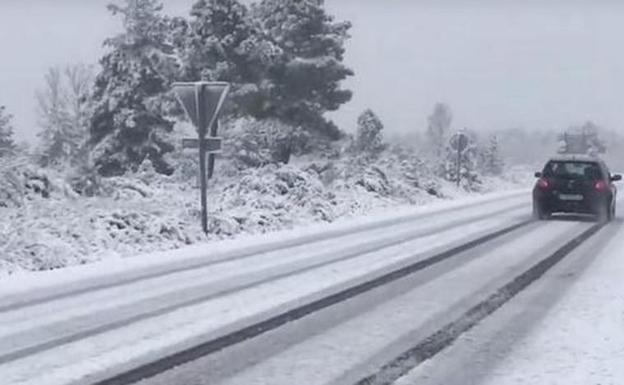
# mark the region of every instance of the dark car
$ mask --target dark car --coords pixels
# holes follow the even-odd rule
[[[574,213],[595,215],[599,220],[611,220],[615,215],[617,189],[612,182],[621,180],[621,175],[611,175],[606,165],[602,160],[588,156],[564,156],[550,159],[546,164],[542,172],[536,172],[535,175],[538,179],[533,190],[533,214],[538,219],[547,219],[554,213]]]

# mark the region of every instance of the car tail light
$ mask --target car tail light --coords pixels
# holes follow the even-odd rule
[[[547,179],[543,178],[539,178],[541,179],[538,179],[537,184],[538,187],[543,190],[546,190],[550,188],[550,183]]]
[[[598,192],[602,192],[600,193],[607,191],[608,188],[607,183],[601,180],[594,182],[594,189]]]

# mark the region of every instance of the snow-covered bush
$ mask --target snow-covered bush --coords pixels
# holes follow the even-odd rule
[[[0,106],[0,157],[7,157],[11,155],[14,151],[16,146],[14,140],[13,135],[12,119],[12,115],[6,113],[6,106]]]
[[[231,122],[225,127],[224,134],[226,139],[225,148],[225,156],[234,159],[239,164],[239,168],[254,167],[260,167],[272,163],[277,164],[281,163],[287,164],[293,156],[299,155],[306,151],[311,136],[301,128],[290,125],[274,119],[259,120],[251,119],[238,119]]]
[[[6,202],[0,208],[3,219],[0,223],[0,271],[37,270],[56,268],[89,262],[103,258],[131,256],[140,253],[175,248],[194,243],[234,236],[243,233],[262,233],[322,221],[330,222],[347,216],[366,214],[372,210],[404,204],[423,204],[433,200],[467,193],[434,174],[432,167],[411,148],[396,145],[372,157],[346,152],[338,157],[313,154],[293,158],[289,164],[270,163],[261,167],[233,168],[239,160],[225,155],[218,160],[216,177],[209,182],[208,199],[208,236],[201,231],[196,154],[175,154],[176,171],[171,177],[156,172],[149,161],[143,162],[137,169],[122,176],[98,179],[96,193],[91,195],[77,189],[72,179],[53,170],[34,167],[28,158],[1,166],[0,202]],[[500,183],[487,179],[482,188],[500,188]],[[524,175],[520,169],[514,175]]]
[[[478,153],[479,161],[479,167],[485,175],[493,175],[497,176],[503,173],[505,164],[500,151],[499,141],[496,135],[490,135],[487,140],[487,143],[480,148]]]
[[[21,207],[28,201],[43,199],[60,199],[68,197],[72,198],[76,196],[71,187],[64,178],[63,175],[52,169],[43,169],[34,164],[33,159],[26,155],[7,157],[0,164],[0,208],[5,207]]]
[[[446,147],[446,156],[444,166],[444,178],[448,181],[458,183],[463,188],[469,191],[479,191],[481,182],[478,170],[478,165],[479,153],[477,145],[477,135],[473,131],[465,130],[460,130],[457,135],[462,135],[467,138],[467,145],[463,150],[459,152],[452,145],[453,138],[450,139]]]
[[[382,138],[383,123],[371,109],[367,109],[358,117],[357,124],[357,130],[355,139],[352,145],[352,151],[367,155],[376,155],[384,149],[383,136]]]

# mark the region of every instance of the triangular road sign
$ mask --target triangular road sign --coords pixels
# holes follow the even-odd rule
[[[192,83],[174,83],[173,88],[178,98],[192,122],[198,130],[200,136],[205,136],[208,127],[211,127],[215,122],[224,102],[230,87],[229,83],[223,82],[194,82]]]
[[[230,87],[229,83],[221,82],[202,83],[204,90],[203,111],[206,113],[204,121],[208,123],[207,127],[213,127],[217,119],[221,109],[229,91]]]
[[[174,91],[179,101],[183,107],[192,123],[197,129],[199,124],[197,110],[198,112],[197,88],[195,83],[174,83],[173,86]]]

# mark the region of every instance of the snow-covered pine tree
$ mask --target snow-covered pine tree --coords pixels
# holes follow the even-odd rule
[[[444,158],[444,150],[447,144],[449,131],[452,121],[452,113],[450,107],[443,103],[436,103],[433,112],[428,118],[428,122],[426,134],[430,153],[434,156],[434,160],[438,161]]]
[[[262,89],[269,67],[280,55],[279,48],[264,38],[250,16],[248,9],[237,0],[197,0],[191,9],[191,19],[187,23],[180,22],[177,29],[181,31],[180,38],[176,40],[182,63],[182,78],[191,81],[203,80],[214,81],[228,81],[233,85],[223,114],[250,115],[257,117],[264,117],[265,111],[262,94]]]
[[[8,114],[5,106],[0,106],[0,157],[4,157],[13,153],[16,147],[13,136],[13,128],[11,123],[12,115]]]
[[[175,149],[168,135],[172,130],[174,124],[163,115],[166,101],[164,95],[170,91],[170,79],[166,77],[173,65],[164,53],[171,48],[170,21],[161,15],[162,5],[158,0],[125,0],[124,5],[110,5],[109,9],[115,14],[121,15],[125,32],[106,41],[105,45],[109,50],[101,60],[101,70],[95,79],[94,104],[94,112],[90,122],[90,143],[94,146],[92,157],[98,172],[105,176],[119,175],[129,170],[136,170],[147,157],[158,173],[171,174],[173,169],[164,156]]]
[[[92,84],[92,74],[89,67],[82,65],[72,65],[64,68],[56,67],[50,68],[45,76],[45,87],[37,92],[39,124],[42,130],[38,135],[41,140],[41,161],[43,165],[58,164],[78,164],[86,162],[86,144],[88,137],[87,129],[91,102],[89,95]]]
[[[466,135],[468,139],[468,146],[459,154],[460,162],[460,185],[467,189],[473,189],[479,182],[477,170],[478,162],[477,134],[472,131],[464,129],[459,131],[459,133]],[[445,150],[444,177],[449,181],[454,182],[458,182],[457,166],[458,154],[457,150],[452,147],[450,139],[446,145]]]
[[[266,99],[264,109],[267,115],[279,118],[312,131],[319,132],[330,139],[337,139],[342,135],[340,130],[323,116],[325,112],[337,110],[340,106],[351,99],[353,93],[340,87],[340,83],[354,73],[343,62],[345,50],[344,45],[349,36],[348,32],[351,26],[350,22],[335,22],[334,17],[325,12],[323,0],[263,0],[253,7],[253,17],[269,40],[280,48],[280,57],[268,69],[266,81],[262,87]]]
[[[607,147],[603,140],[600,139],[599,135],[600,127],[594,123],[588,120],[581,128],[582,133],[585,138],[586,146],[586,153],[595,156],[606,153]]]
[[[593,155],[604,154],[606,151],[606,144],[599,137],[599,132],[600,128],[593,122],[589,121],[581,126],[574,126],[567,129],[558,136],[558,153],[585,154],[589,154]]]
[[[489,175],[501,175],[504,169],[504,162],[501,155],[500,150],[499,142],[497,136],[493,134],[488,137],[488,140],[481,152],[481,168],[484,174]]]
[[[371,109],[367,109],[358,116],[357,129],[354,146],[355,151],[368,155],[375,155],[384,149],[382,131],[384,127],[381,121]]]

